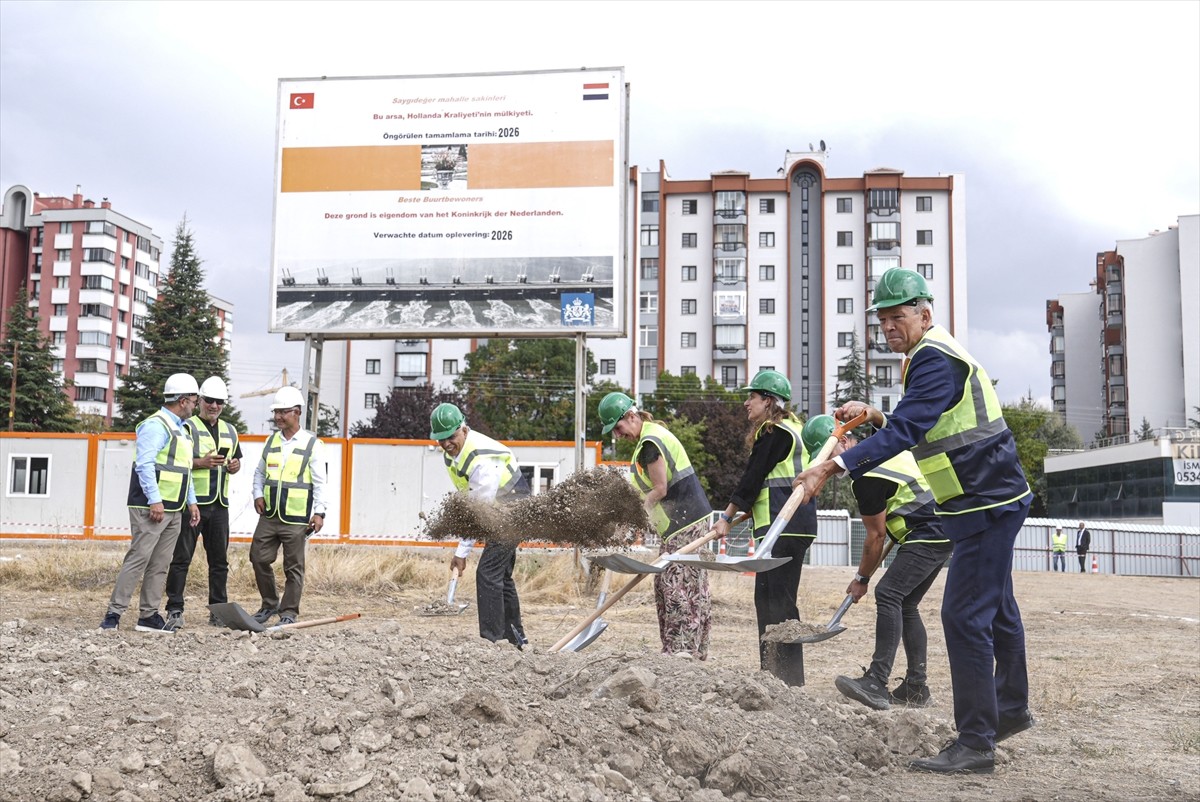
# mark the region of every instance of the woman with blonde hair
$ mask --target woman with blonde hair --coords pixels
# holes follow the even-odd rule
[[[631,459],[630,480],[642,496],[647,513],[660,536],[659,555],[672,553],[708,531],[712,508],[687,454],[679,440],[649,413],[637,409],[633,399],[623,393],[616,392],[605,395],[598,408],[605,436],[612,432],[617,438],[636,441]],[[711,599],[706,571],[672,563],[654,579],[655,595],[663,652],[667,654],[686,652],[701,660],[706,659],[711,625]]]

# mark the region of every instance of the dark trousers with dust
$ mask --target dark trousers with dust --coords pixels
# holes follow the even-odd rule
[[[228,568],[227,555],[229,532],[229,510],[218,503],[200,505],[201,518],[198,527],[193,529],[185,523],[176,544],[173,558],[166,581],[167,610],[183,612],[184,608],[184,591],[191,562],[198,542],[203,542],[208,568],[208,604],[227,603],[227,584]]]
[[[492,642],[506,640],[519,645],[525,642],[525,634],[523,628],[517,591],[513,577],[517,547],[488,542],[481,555],[476,573],[477,608],[480,636]]]
[[[976,750],[992,750],[999,717],[1015,718],[1028,707],[1028,682],[1024,628],[1013,592],[1012,571],[1013,547],[1029,509],[1027,502],[1005,511],[992,513],[986,530],[954,539],[954,551],[945,586],[941,614],[951,672],[955,720],[961,744]]]
[[[918,606],[952,553],[951,543],[927,543],[915,541],[900,545],[893,561],[876,587],[875,596],[877,607],[875,649],[868,672],[884,685],[888,684],[899,643],[903,641],[907,662],[905,680],[912,685],[926,685],[927,633]]]
[[[276,518],[260,516],[252,540],[249,559],[253,568],[257,587],[264,607],[278,610],[281,615],[288,614],[298,617],[303,589],[305,568],[306,524],[286,524]],[[282,600],[278,594],[273,564],[281,547],[283,552],[283,568],[285,584]]]
[[[759,636],[760,667],[784,681],[787,685],[804,686],[803,644],[764,643],[760,640],[767,626],[790,620],[798,620],[797,594],[804,559],[813,537],[782,535],[772,550],[772,557],[792,557],[790,561],[774,569],[756,574],[754,596]]]

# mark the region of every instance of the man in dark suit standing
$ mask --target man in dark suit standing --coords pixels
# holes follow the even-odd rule
[[[1081,574],[1087,572],[1086,559],[1090,547],[1091,537],[1089,530],[1085,527],[1085,523],[1080,521],[1078,527],[1075,546],[1078,557]]]

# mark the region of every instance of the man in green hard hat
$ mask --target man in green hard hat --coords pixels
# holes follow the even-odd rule
[[[456,490],[478,500],[500,503],[507,503],[529,495],[529,486],[510,449],[494,439],[470,429],[461,410],[453,403],[441,403],[432,411],[430,419],[430,436],[443,450],[446,469]],[[476,570],[477,609],[480,636],[492,642],[507,640],[521,649],[528,643],[522,624],[519,600],[513,576],[517,546],[488,540]],[[461,539],[451,562],[451,571],[463,572],[474,545],[474,539]]]
[[[896,267],[880,276],[871,306],[892,351],[907,356],[902,374],[903,398],[889,415],[859,401],[848,402],[833,413],[840,420],[848,420],[865,411],[878,432],[837,457],[800,474],[794,483],[815,497],[827,479],[846,470],[855,480],[910,449],[934,496],[944,532],[953,544],[954,558],[947,576],[941,613],[951,670],[957,738],[933,758],[911,761],[912,769],[940,773],[993,773],[995,744],[1035,725],[1029,709],[1025,635],[1011,577],[1014,543],[1028,513],[1032,493],[1019,462],[1015,440],[1003,417],[1000,401],[985,370],[944,327],[933,322],[933,296],[922,275]]]

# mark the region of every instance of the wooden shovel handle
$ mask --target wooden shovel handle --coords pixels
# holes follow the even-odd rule
[[[341,622],[356,619],[361,617],[361,613],[354,613],[337,616],[303,621],[291,624],[277,625],[268,629],[272,630],[296,629]]]

